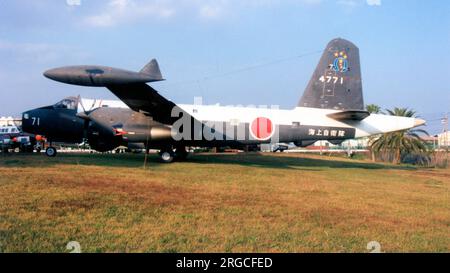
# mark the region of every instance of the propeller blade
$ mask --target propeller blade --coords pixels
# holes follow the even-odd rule
[[[76,114],[76,116],[85,120],[89,121],[92,119],[88,116],[90,115],[85,111],[86,112],[81,112]]]
[[[86,114],[87,112],[83,104],[82,100],[81,95],[78,95],[78,100],[82,108],[84,113]]]
[[[94,99],[91,107],[90,110],[93,110],[95,108],[96,100],[97,99]]]

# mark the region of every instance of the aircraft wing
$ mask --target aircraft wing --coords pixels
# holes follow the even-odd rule
[[[103,66],[94,66],[90,65],[62,67],[49,70],[44,73],[45,76],[53,80],[69,84],[85,86],[106,87],[134,111],[141,112],[164,124],[174,124],[172,123],[180,117],[171,117],[172,109],[177,105],[160,95],[157,91],[145,83],[160,81],[164,80],[161,74],[157,61],[153,58],[144,68],[138,72]],[[183,115],[188,115],[186,112],[182,111]]]
[[[176,104],[160,95],[155,89],[144,83],[135,83],[131,84],[108,85],[107,88],[134,111],[141,112],[152,117],[156,121],[166,124],[174,124],[172,123],[180,117],[171,117],[172,110],[176,105]]]

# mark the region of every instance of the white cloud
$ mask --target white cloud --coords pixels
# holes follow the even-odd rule
[[[187,15],[207,20],[226,18],[230,15],[235,15],[237,10],[245,8],[269,8],[287,4],[298,5],[298,4],[311,6],[323,4],[325,0],[108,0],[105,5],[97,5],[98,12],[84,18],[83,23],[95,27],[110,27],[126,23],[130,23],[152,19],[171,19],[177,16]],[[335,0],[339,5],[352,8],[357,6],[361,0]],[[382,1],[380,0],[366,0],[371,2]]]
[[[81,4],[81,0],[66,0],[66,4],[70,6],[80,6]]]
[[[381,0],[366,0],[367,4],[370,6],[381,6]]]
[[[354,11],[357,8],[362,6],[364,3],[370,6],[381,6],[381,1],[383,0],[336,0],[336,3],[341,6],[346,10],[352,12],[350,11]]]
[[[110,27],[125,23],[135,22],[140,20],[151,19],[167,19],[183,14],[188,14],[204,19],[212,19],[221,17],[232,7],[246,5],[261,5],[274,2],[278,0],[244,0],[240,1],[236,0],[139,0],[109,0],[100,13],[86,17],[83,22],[88,25],[98,27]],[[309,1],[319,1],[317,0],[306,0]]]
[[[11,56],[16,56],[19,61],[33,60],[33,61],[41,63],[54,61],[57,57],[57,52],[59,51],[60,47],[44,43],[15,43],[7,41],[0,41],[0,53],[5,53]]]
[[[4,40],[0,40],[0,56],[3,56],[3,58],[14,58],[15,61],[22,63],[31,63],[46,64],[51,63],[57,61],[63,57],[66,58],[69,56],[75,59],[80,59],[82,60],[87,58],[88,54],[82,51],[71,46],[63,45],[59,44],[39,43],[24,43],[12,42]]]
[[[135,22],[141,20],[152,18],[163,19],[173,18],[177,15],[186,14],[193,15],[202,19],[213,19],[222,18],[226,15],[234,12],[234,10],[245,7],[270,7],[274,5],[280,5],[287,2],[292,3],[300,3],[308,5],[314,5],[319,4],[324,0],[230,0],[138,0],[109,0],[105,6],[98,6],[103,9],[97,14],[94,14],[85,18],[83,22],[91,26],[100,27],[110,27],[124,23]]]
[[[338,0],[337,3],[337,4],[350,8],[356,7],[359,4],[354,0]]]
[[[126,22],[138,20],[146,17],[167,18],[173,16],[175,13],[175,9],[166,4],[171,1],[145,1],[136,2],[133,0],[110,0],[104,11],[96,15],[89,16],[83,21],[89,25],[99,27],[107,27]]]
[[[201,17],[208,18],[214,18],[219,16],[222,11],[222,9],[218,6],[214,6],[206,5],[201,7],[199,12]]]
[[[302,3],[312,5],[314,5],[322,3],[322,0],[302,0]]]

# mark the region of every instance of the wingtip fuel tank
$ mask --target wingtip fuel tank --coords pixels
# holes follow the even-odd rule
[[[145,83],[159,81],[163,80],[155,59],[144,68],[148,68],[143,71],[139,72],[130,71],[111,67],[92,65],[70,66],[51,69],[44,72],[44,76],[50,79],[60,82],[68,84],[85,86],[102,87],[114,85]]]

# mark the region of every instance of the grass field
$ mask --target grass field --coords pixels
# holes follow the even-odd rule
[[[151,156],[147,168],[143,169],[143,155],[61,155],[53,159],[38,155],[0,155],[0,252],[68,252],[65,247],[69,241],[79,241],[84,252],[370,252],[366,248],[368,241],[380,242],[382,252],[450,252],[450,170],[420,168],[379,164],[324,156],[239,154],[235,155],[194,155],[186,163],[158,164],[155,156]]]

